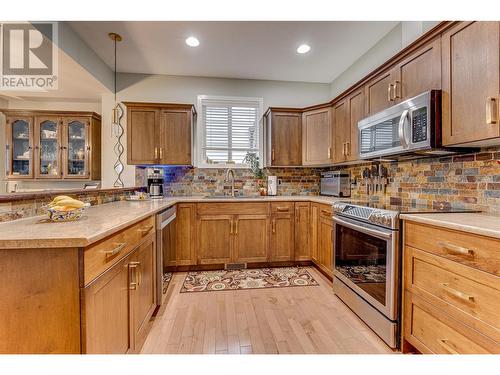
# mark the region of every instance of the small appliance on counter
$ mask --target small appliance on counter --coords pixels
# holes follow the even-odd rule
[[[267,195],[270,196],[276,196],[277,194],[277,189],[278,183],[277,176],[268,176],[267,185],[268,189],[267,190]]]
[[[350,197],[351,193],[350,176],[350,172],[340,171],[331,171],[329,172],[324,172],[321,174],[320,189],[320,195],[339,197]]]
[[[147,168],[147,179],[148,193],[152,199],[158,199],[163,198],[163,186],[164,180],[163,169],[157,168]]]

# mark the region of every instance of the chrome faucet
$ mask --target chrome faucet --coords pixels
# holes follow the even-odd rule
[[[235,197],[235,187],[234,189],[235,182],[234,171],[232,168],[228,168],[230,169],[227,169],[224,182],[228,182],[229,180],[229,178],[230,174],[232,178],[231,181],[231,197]]]

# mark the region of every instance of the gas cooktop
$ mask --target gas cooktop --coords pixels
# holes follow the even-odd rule
[[[385,203],[375,202],[351,201],[343,201],[333,203],[333,210],[335,214],[356,220],[368,222],[372,224],[396,230],[399,228],[399,214],[406,214],[429,213],[450,213],[479,212],[478,210],[474,210],[462,208],[451,207],[444,205],[430,207],[419,205],[393,205]]]

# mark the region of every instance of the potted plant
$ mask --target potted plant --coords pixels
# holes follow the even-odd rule
[[[266,191],[265,186],[265,180],[266,176],[264,170],[260,166],[259,157],[257,153],[253,152],[247,152],[247,153],[243,161],[244,163],[248,164],[256,179],[260,194],[264,196]]]

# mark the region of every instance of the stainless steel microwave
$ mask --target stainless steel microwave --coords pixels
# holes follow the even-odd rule
[[[441,90],[431,90],[393,106],[358,122],[359,136],[359,151],[361,159],[374,159],[378,158],[399,159],[427,155],[444,155],[456,153],[458,149],[443,148],[441,142]]]

